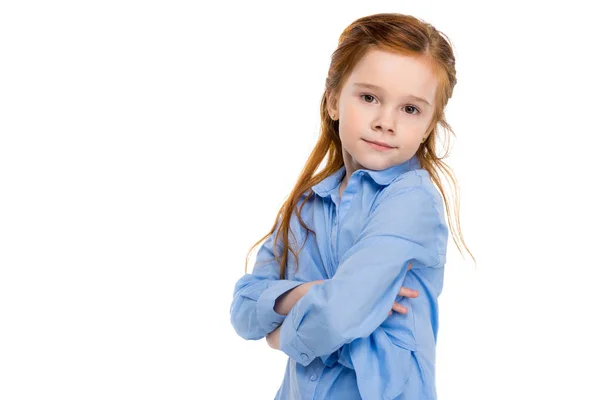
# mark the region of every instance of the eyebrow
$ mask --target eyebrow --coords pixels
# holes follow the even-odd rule
[[[376,85],[367,83],[354,83],[354,85],[352,86],[359,87],[364,87],[372,89],[377,89],[382,90],[382,88]],[[407,97],[409,97],[415,100],[426,104],[430,106],[432,105],[429,102],[424,99],[417,96],[411,95],[407,95]]]

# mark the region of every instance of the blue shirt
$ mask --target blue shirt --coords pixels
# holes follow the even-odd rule
[[[438,327],[438,297],[442,291],[448,233],[442,200],[429,175],[415,156],[404,163],[379,171],[360,169],[352,174],[340,200],[339,187],[345,172],[345,166],[311,188],[313,193],[302,210],[302,219],[317,235],[310,234],[299,256],[299,269],[290,251],[285,280],[279,280],[279,264],[273,260],[274,233],[260,246],[252,273],[242,277],[236,282],[231,310],[231,323],[241,338],[259,340],[280,326],[280,349],[289,356],[281,386],[275,399],[381,400],[394,399],[420,400],[437,398],[435,386],[435,351]],[[286,316],[274,312],[275,300],[285,292],[305,282],[325,279],[323,284],[313,285]],[[296,250],[308,236],[293,213],[290,227],[297,240],[289,239]],[[419,296],[413,299],[397,296],[402,285],[419,291]],[[389,313],[395,300],[409,309],[407,314]],[[300,199],[298,205],[308,196],[308,191]]]

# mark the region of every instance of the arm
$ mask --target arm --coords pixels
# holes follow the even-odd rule
[[[317,280],[302,284],[288,291],[280,296],[276,299],[274,309],[276,313],[287,316],[293,307],[307,292],[310,287],[316,284],[324,283],[324,280]],[[279,350],[279,340],[280,326],[279,326],[266,336],[267,342],[271,348]]]
[[[238,335],[247,340],[257,340],[262,338],[281,324],[286,316],[274,311],[275,301],[279,296],[304,283],[300,281],[286,280],[279,280],[279,265],[274,259],[273,246],[275,231],[267,238],[258,251],[255,265],[251,274],[246,274],[239,279],[235,285],[233,299],[230,309],[230,319],[234,329]]]
[[[316,284],[324,283],[324,280],[318,280],[316,281],[308,282],[298,286],[283,294],[276,300],[274,309],[279,314],[287,316],[293,307],[307,292],[310,287]],[[280,350],[280,332],[281,324],[274,330],[266,335],[266,340],[269,346],[274,349]],[[339,355],[338,351],[334,351],[333,353],[320,356],[323,363],[327,366],[331,367],[337,362]]]
[[[414,268],[433,267],[441,265],[441,255],[439,251],[438,229],[444,225],[443,219],[438,211],[432,194],[419,187],[411,187],[395,193],[384,195],[367,220],[354,245],[344,254],[334,277],[315,287],[297,302],[281,326],[280,335],[280,349],[306,367],[316,357],[330,354],[344,345],[356,339],[369,337],[386,319],[407,273],[409,262]]]
[[[310,287],[316,284],[323,283],[325,280],[318,280],[314,281],[308,282],[294,288],[283,294],[276,299],[274,309],[276,313],[286,316],[288,315],[290,311],[300,298],[304,296]]]

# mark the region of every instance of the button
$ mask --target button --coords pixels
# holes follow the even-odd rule
[[[301,353],[301,358],[304,360],[308,360],[308,355],[304,353]]]
[[[273,322],[272,325],[274,327],[275,327],[279,325],[277,322]]]
[[[317,379],[317,375],[315,374],[314,374],[310,376],[310,380],[313,381],[315,381]]]

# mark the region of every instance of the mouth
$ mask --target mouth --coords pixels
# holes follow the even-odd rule
[[[376,141],[371,141],[364,139],[363,140],[374,147],[384,149],[391,149],[395,148],[384,143]]]

